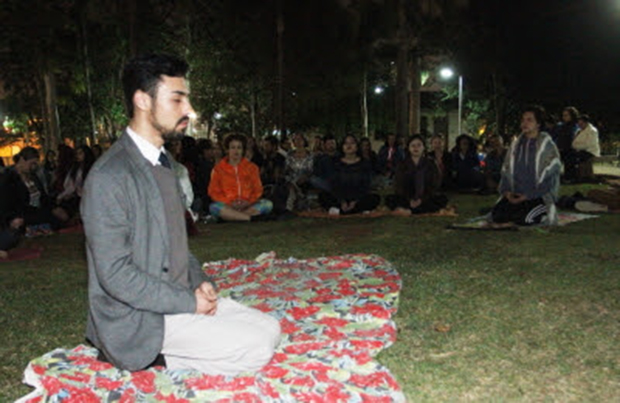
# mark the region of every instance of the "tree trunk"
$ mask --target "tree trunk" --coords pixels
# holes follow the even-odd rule
[[[41,117],[44,123],[43,128],[44,135],[42,136],[44,151],[46,152],[51,149],[50,137],[48,123],[46,108],[44,84],[40,76],[36,80],[36,85],[38,96]]]
[[[420,124],[421,116],[421,108],[420,89],[421,85],[420,58],[415,54],[410,63],[410,78],[409,107],[409,134],[417,134],[421,132]]]
[[[48,137],[47,142],[49,149],[55,150],[60,142],[60,133],[57,103],[56,80],[52,71],[46,71],[43,75],[45,90],[45,106],[46,122],[48,131],[46,137]]]
[[[91,145],[97,144],[97,136],[96,119],[92,99],[92,88],[90,74],[90,63],[88,51],[88,41],[86,25],[86,18],[84,15],[82,18],[81,30],[82,34],[82,47],[84,62],[85,77],[86,81],[87,99],[88,105],[91,124],[91,136],[90,134]]]
[[[400,136],[406,136],[408,128],[409,109],[408,104],[409,99],[408,88],[409,65],[408,61],[409,57],[409,47],[407,31],[407,20],[404,3],[405,0],[398,0],[398,21],[399,19],[398,40],[397,71],[396,86],[396,134]]]
[[[363,131],[364,137],[369,137],[369,127],[368,104],[368,98],[367,100],[368,92],[367,77],[367,73],[368,72],[364,71],[362,87],[362,103],[361,107],[362,117],[362,121]]]
[[[136,0],[129,0],[127,5],[128,23],[128,32],[129,52],[130,58],[136,56],[137,52],[136,24],[137,3]]]
[[[501,135],[505,142],[509,140],[505,129],[506,123],[506,99],[503,95],[503,87],[496,72],[492,75],[493,81],[494,103],[495,108],[496,120],[496,134]]]
[[[284,109],[283,105],[284,99],[284,45],[283,36],[285,28],[283,12],[283,7],[282,0],[278,0],[277,3],[276,37],[277,57],[277,73],[275,85],[275,101],[274,103],[275,121],[277,129],[282,137],[286,136],[284,120]]]
[[[253,87],[252,89],[251,100],[250,110],[251,118],[251,130],[252,136],[253,138],[257,138],[257,131],[256,118],[257,100],[257,96],[256,91]]]

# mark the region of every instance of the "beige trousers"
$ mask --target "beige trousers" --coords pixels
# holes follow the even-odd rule
[[[162,353],[165,357],[168,369],[193,369],[209,375],[236,375],[242,372],[259,370],[270,361],[280,340],[280,325],[276,319],[258,310],[244,306],[228,298],[219,298],[217,313],[212,316],[193,314],[165,315],[165,332]]]

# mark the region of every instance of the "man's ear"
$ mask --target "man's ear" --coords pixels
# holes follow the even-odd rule
[[[150,110],[152,106],[152,100],[151,96],[147,93],[141,90],[137,90],[134,94],[133,99],[135,109],[136,108],[141,110],[146,111]]]

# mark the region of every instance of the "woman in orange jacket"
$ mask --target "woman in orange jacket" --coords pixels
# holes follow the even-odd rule
[[[213,169],[210,183],[208,189],[208,194],[213,201],[209,209],[212,216],[227,221],[255,221],[271,212],[273,205],[269,200],[261,199],[263,188],[258,167],[244,157],[247,138],[240,134],[231,134],[224,139],[224,148],[227,156],[220,161]]]

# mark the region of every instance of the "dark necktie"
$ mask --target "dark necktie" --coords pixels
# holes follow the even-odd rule
[[[163,152],[161,152],[159,157],[159,161],[162,166],[166,168],[171,169],[171,166],[170,161],[166,154]]]

